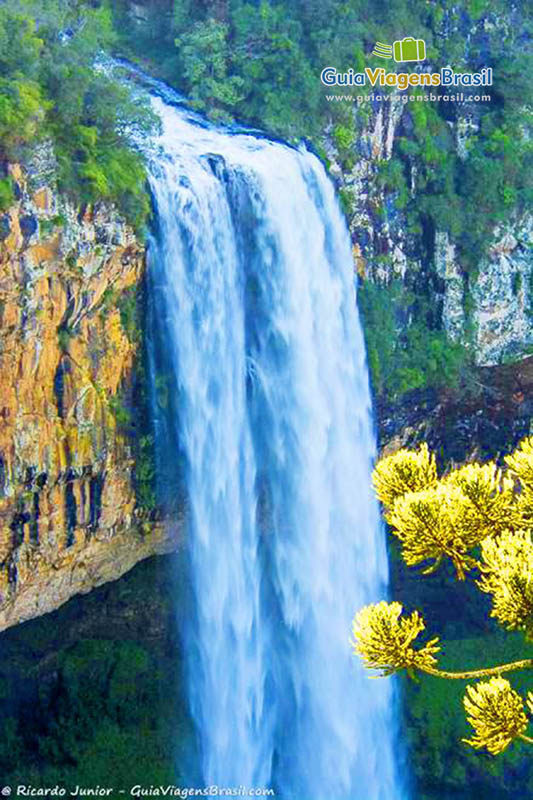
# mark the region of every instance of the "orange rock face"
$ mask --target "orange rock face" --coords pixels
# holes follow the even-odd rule
[[[31,193],[19,168],[10,169],[20,191],[18,203],[3,217],[0,259],[0,629],[58,607],[74,594],[120,576],[140,559],[173,548],[173,536],[161,525],[147,524],[135,503],[132,444],[121,430],[113,407],[130,393],[137,345],[127,337],[116,302],[126,290],[135,291],[144,269],[144,248],[111,208],[89,209],[82,216],[45,186]]]

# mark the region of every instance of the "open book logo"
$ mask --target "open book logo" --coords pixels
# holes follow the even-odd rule
[[[394,58],[395,62],[401,63],[402,62],[423,61],[426,57],[426,48],[425,41],[420,39],[415,39],[411,37],[405,37],[404,39],[395,41],[392,46],[377,42],[371,55],[386,59]]]

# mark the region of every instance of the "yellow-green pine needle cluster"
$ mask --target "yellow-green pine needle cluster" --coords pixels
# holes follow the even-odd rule
[[[432,562],[426,571],[431,571],[445,558],[451,558],[460,579],[464,578],[466,572],[476,564],[474,558],[468,554],[488,536],[493,536],[514,525],[517,518],[516,501],[513,478],[504,478],[494,463],[483,465],[471,464],[454,471],[444,478],[438,479],[434,458],[424,446],[417,451],[402,450],[378,463],[374,472],[374,482],[378,496],[385,505],[385,517],[402,543],[402,555],[407,565],[412,566]]]
[[[438,638],[433,639],[425,645],[417,649],[413,648],[413,642],[426,627],[423,619],[416,610],[409,616],[402,616],[403,606],[397,602],[388,603],[383,601],[365,607],[356,614],[352,627],[353,639],[351,643],[356,653],[360,655],[368,668],[379,670],[382,675],[389,675],[402,669],[421,669],[434,666],[436,662],[434,655],[439,651]]]
[[[464,498],[460,489],[452,485],[437,485],[423,491],[408,494],[397,500],[388,519],[395,533],[402,543],[402,554],[407,566],[416,565],[431,559],[436,566],[444,557],[449,557],[453,562],[460,577],[475,563],[467,554],[486,534],[474,526],[462,526],[462,520],[466,516]]]
[[[507,464],[511,473],[518,479],[523,487],[533,490],[533,437],[529,437],[522,441],[516,451],[505,458]]]
[[[479,588],[492,596],[492,614],[505,628],[523,630],[529,639],[533,638],[533,544],[530,531],[506,531],[496,538],[485,539],[482,544],[482,560],[480,566],[482,576],[478,583]]]
[[[509,474],[518,481],[520,488],[520,492],[517,498],[517,509],[519,520],[518,527],[533,527],[533,436],[521,442],[520,446],[509,456],[505,459],[509,469]]]
[[[476,537],[493,535],[513,525],[516,519],[514,487],[514,481],[510,478],[504,478],[501,471],[492,461],[485,465],[475,464],[469,464],[450,473],[445,480],[446,484],[455,486],[460,490],[464,498],[461,504],[461,512],[460,523],[464,529],[473,533]]]
[[[437,476],[435,457],[430,453],[426,444],[422,444],[418,451],[400,450],[394,454],[381,460],[374,469],[373,480],[377,495],[379,499],[387,509],[391,509],[397,499],[409,492],[416,492],[424,489],[436,482]]]
[[[501,677],[493,677],[488,681],[467,687],[466,694],[463,701],[468,720],[475,732],[473,738],[463,740],[476,749],[485,748],[494,755],[503,752],[514,739],[524,733],[528,725],[528,719],[525,713],[522,699],[518,693],[514,691],[507,680]]]

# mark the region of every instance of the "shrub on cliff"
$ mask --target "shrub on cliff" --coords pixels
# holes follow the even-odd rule
[[[507,460],[505,473],[493,463],[482,465],[474,463],[438,476],[434,457],[423,444],[418,451],[401,450],[379,462],[374,471],[374,484],[392,532],[401,542],[403,560],[409,566],[422,566],[422,574],[433,572],[445,561],[451,562],[459,581],[473,575],[476,587],[492,599],[491,615],[505,630],[521,632],[527,642],[533,641],[533,543],[531,533],[533,514],[533,438],[525,440]],[[416,672],[451,680],[482,680],[467,686],[462,705],[474,733],[463,741],[476,749],[484,749],[493,755],[501,753],[516,739],[533,745],[529,729],[533,711],[533,693],[519,694],[503,674],[533,668],[533,658],[523,658],[507,663],[472,670],[450,671],[441,668],[437,660],[441,645],[438,636],[420,643],[420,635],[425,629],[425,621],[416,610],[407,616],[400,603],[383,602],[365,607],[356,614],[353,624],[353,647],[368,667],[386,676],[404,669],[412,677]]]
[[[3,7],[0,11],[0,139],[1,147],[5,155],[15,157],[19,154],[22,145],[36,136],[44,120],[47,108],[47,103],[39,77],[39,60],[43,47],[43,40],[37,35],[35,21],[30,18],[11,12]]]
[[[30,0],[9,0],[0,7],[0,151],[3,158],[23,161],[26,147],[40,138],[52,137],[59,166],[59,187],[76,201],[90,203],[105,199],[115,203],[133,224],[140,226],[149,209],[145,187],[145,173],[141,156],[131,145],[131,130],[149,131],[154,122],[147,108],[131,101],[129,93],[103,72],[94,68],[95,59],[101,50],[112,46],[114,37],[109,10],[95,3],[37,2]]]
[[[358,299],[363,321],[369,364],[375,391],[383,397],[394,398],[416,389],[436,388],[441,389],[457,389],[470,364],[470,355],[464,346],[449,339],[445,331],[433,326],[426,304],[414,300],[414,296],[406,291],[400,281],[393,281],[387,287],[367,281],[360,282],[358,290]]]
[[[0,211],[3,211],[9,208],[9,207],[14,200],[14,195],[13,186],[12,182],[10,178],[4,178],[0,180]]]

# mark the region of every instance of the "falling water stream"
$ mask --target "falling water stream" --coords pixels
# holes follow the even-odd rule
[[[315,155],[255,135],[213,127],[170,100],[168,93],[151,101],[164,126],[151,157],[150,174],[156,221],[149,259],[151,302],[159,346],[164,348],[172,396],[158,429],[160,462],[183,458],[189,519],[187,543],[194,603],[184,633],[190,707],[197,731],[202,781],[224,787],[271,787],[282,800],[403,800],[395,761],[394,706],[390,681],[370,681],[350,651],[350,625],[355,609],[385,595],[387,579],[386,551],[370,480],[375,447],[365,350],[357,313],[350,238],[331,183]]]

